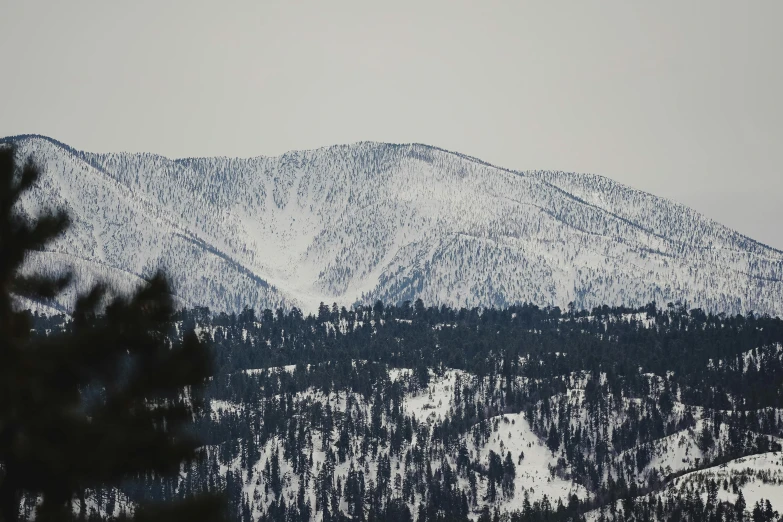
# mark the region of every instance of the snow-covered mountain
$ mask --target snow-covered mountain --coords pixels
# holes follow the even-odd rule
[[[34,157],[46,174],[22,203],[26,213],[56,206],[67,208],[74,220],[70,232],[49,250],[30,257],[28,268],[49,271],[65,265],[73,268],[82,286],[96,279],[108,280],[122,289],[131,288],[158,267],[166,267],[182,303],[227,310],[300,307],[312,311],[320,302],[350,304],[358,300],[394,302],[415,298],[457,306],[502,306],[519,302],[585,307],[603,304],[639,305],[648,302],[687,301],[690,306],[725,312],[757,312],[783,316],[783,253],[752,240],[681,205],[596,176],[556,172],[518,172],[493,166],[474,158],[428,146],[363,143],[287,153],[279,157],[171,159],[151,154],[97,154],[81,152],[43,136],[12,137],[21,155]],[[67,309],[72,292],[59,304]]]

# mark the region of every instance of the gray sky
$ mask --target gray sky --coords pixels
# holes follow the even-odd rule
[[[782,1],[545,2],[379,1],[240,2],[154,1],[116,2],[6,1],[0,5],[0,45],[5,63],[0,89],[3,100],[0,134],[40,133],[89,151],[151,151],[171,156],[249,156],[365,140],[426,143],[473,155],[502,166],[518,169],[542,168],[597,173],[649,192],[678,200],[762,242],[783,249],[783,14]]]

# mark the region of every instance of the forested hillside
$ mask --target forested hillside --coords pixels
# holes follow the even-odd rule
[[[601,307],[583,311],[526,305],[497,309],[426,307],[420,300],[394,307],[380,303],[350,309],[321,305],[317,315],[304,316],[299,310],[244,310],[238,314],[214,314],[204,307],[181,311],[169,334],[175,340],[193,330],[211,344],[217,369],[205,393],[209,408],[199,417],[195,430],[202,440],[201,459],[172,479],[147,474],[117,490],[88,492],[92,518],[121,517],[142,500],[183,498],[201,491],[225,490],[236,520],[336,521],[341,520],[437,521],[466,520],[778,520],[783,508],[783,321],[765,316],[714,315],[676,303],[660,308],[652,304],[636,309]],[[67,316],[32,316],[38,336],[70,328]]]

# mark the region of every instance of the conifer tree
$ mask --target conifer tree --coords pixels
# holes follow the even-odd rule
[[[130,297],[113,297],[108,286],[97,285],[76,300],[73,316],[64,333],[47,336],[31,336],[30,313],[15,311],[15,300],[22,296],[41,303],[58,296],[69,283],[69,276],[23,275],[19,272],[30,251],[42,250],[66,230],[70,221],[65,213],[48,211],[36,217],[22,215],[18,205],[21,195],[35,184],[40,171],[30,160],[20,166],[14,146],[0,146],[0,522],[18,521],[21,496],[41,499],[35,517],[42,522],[86,517],[84,491],[106,489],[148,473],[162,474],[178,472],[180,463],[194,458],[198,442],[185,431],[199,405],[198,386],[211,374],[209,350],[191,331],[181,343],[172,345],[166,335],[174,310],[171,292],[164,276],[159,273]],[[134,518],[142,521],[220,520],[223,506],[218,496],[186,500],[176,505],[139,507]]]

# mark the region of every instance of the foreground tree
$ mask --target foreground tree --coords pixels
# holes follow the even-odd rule
[[[39,251],[64,232],[70,222],[64,213],[51,212],[32,218],[19,212],[19,197],[35,183],[40,172],[31,161],[19,166],[13,146],[0,146],[0,521],[16,522],[23,494],[39,498],[36,520],[44,522],[86,517],[85,491],[111,487],[145,473],[176,474],[182,462],[195,458],[198,442],[185,432],[200,404],[197,388],[211,372],[208,349],[191,331],[180,344],[172,345],[167,334],[174,309],[169,286],[160,273],[130,297],[112,297],[107,287],[99,284],[78,298],[66,333],[31,337],[30,313],[14,311],[14,300],[22,296],[40,302],[56,297],[68,284],[69,276],[20,275],[20,269],[30,251]],[[195,498],[173,506],[140,507],[134,511],[136,520],[218,520],[222,514],[222,502],[217,496]]]

